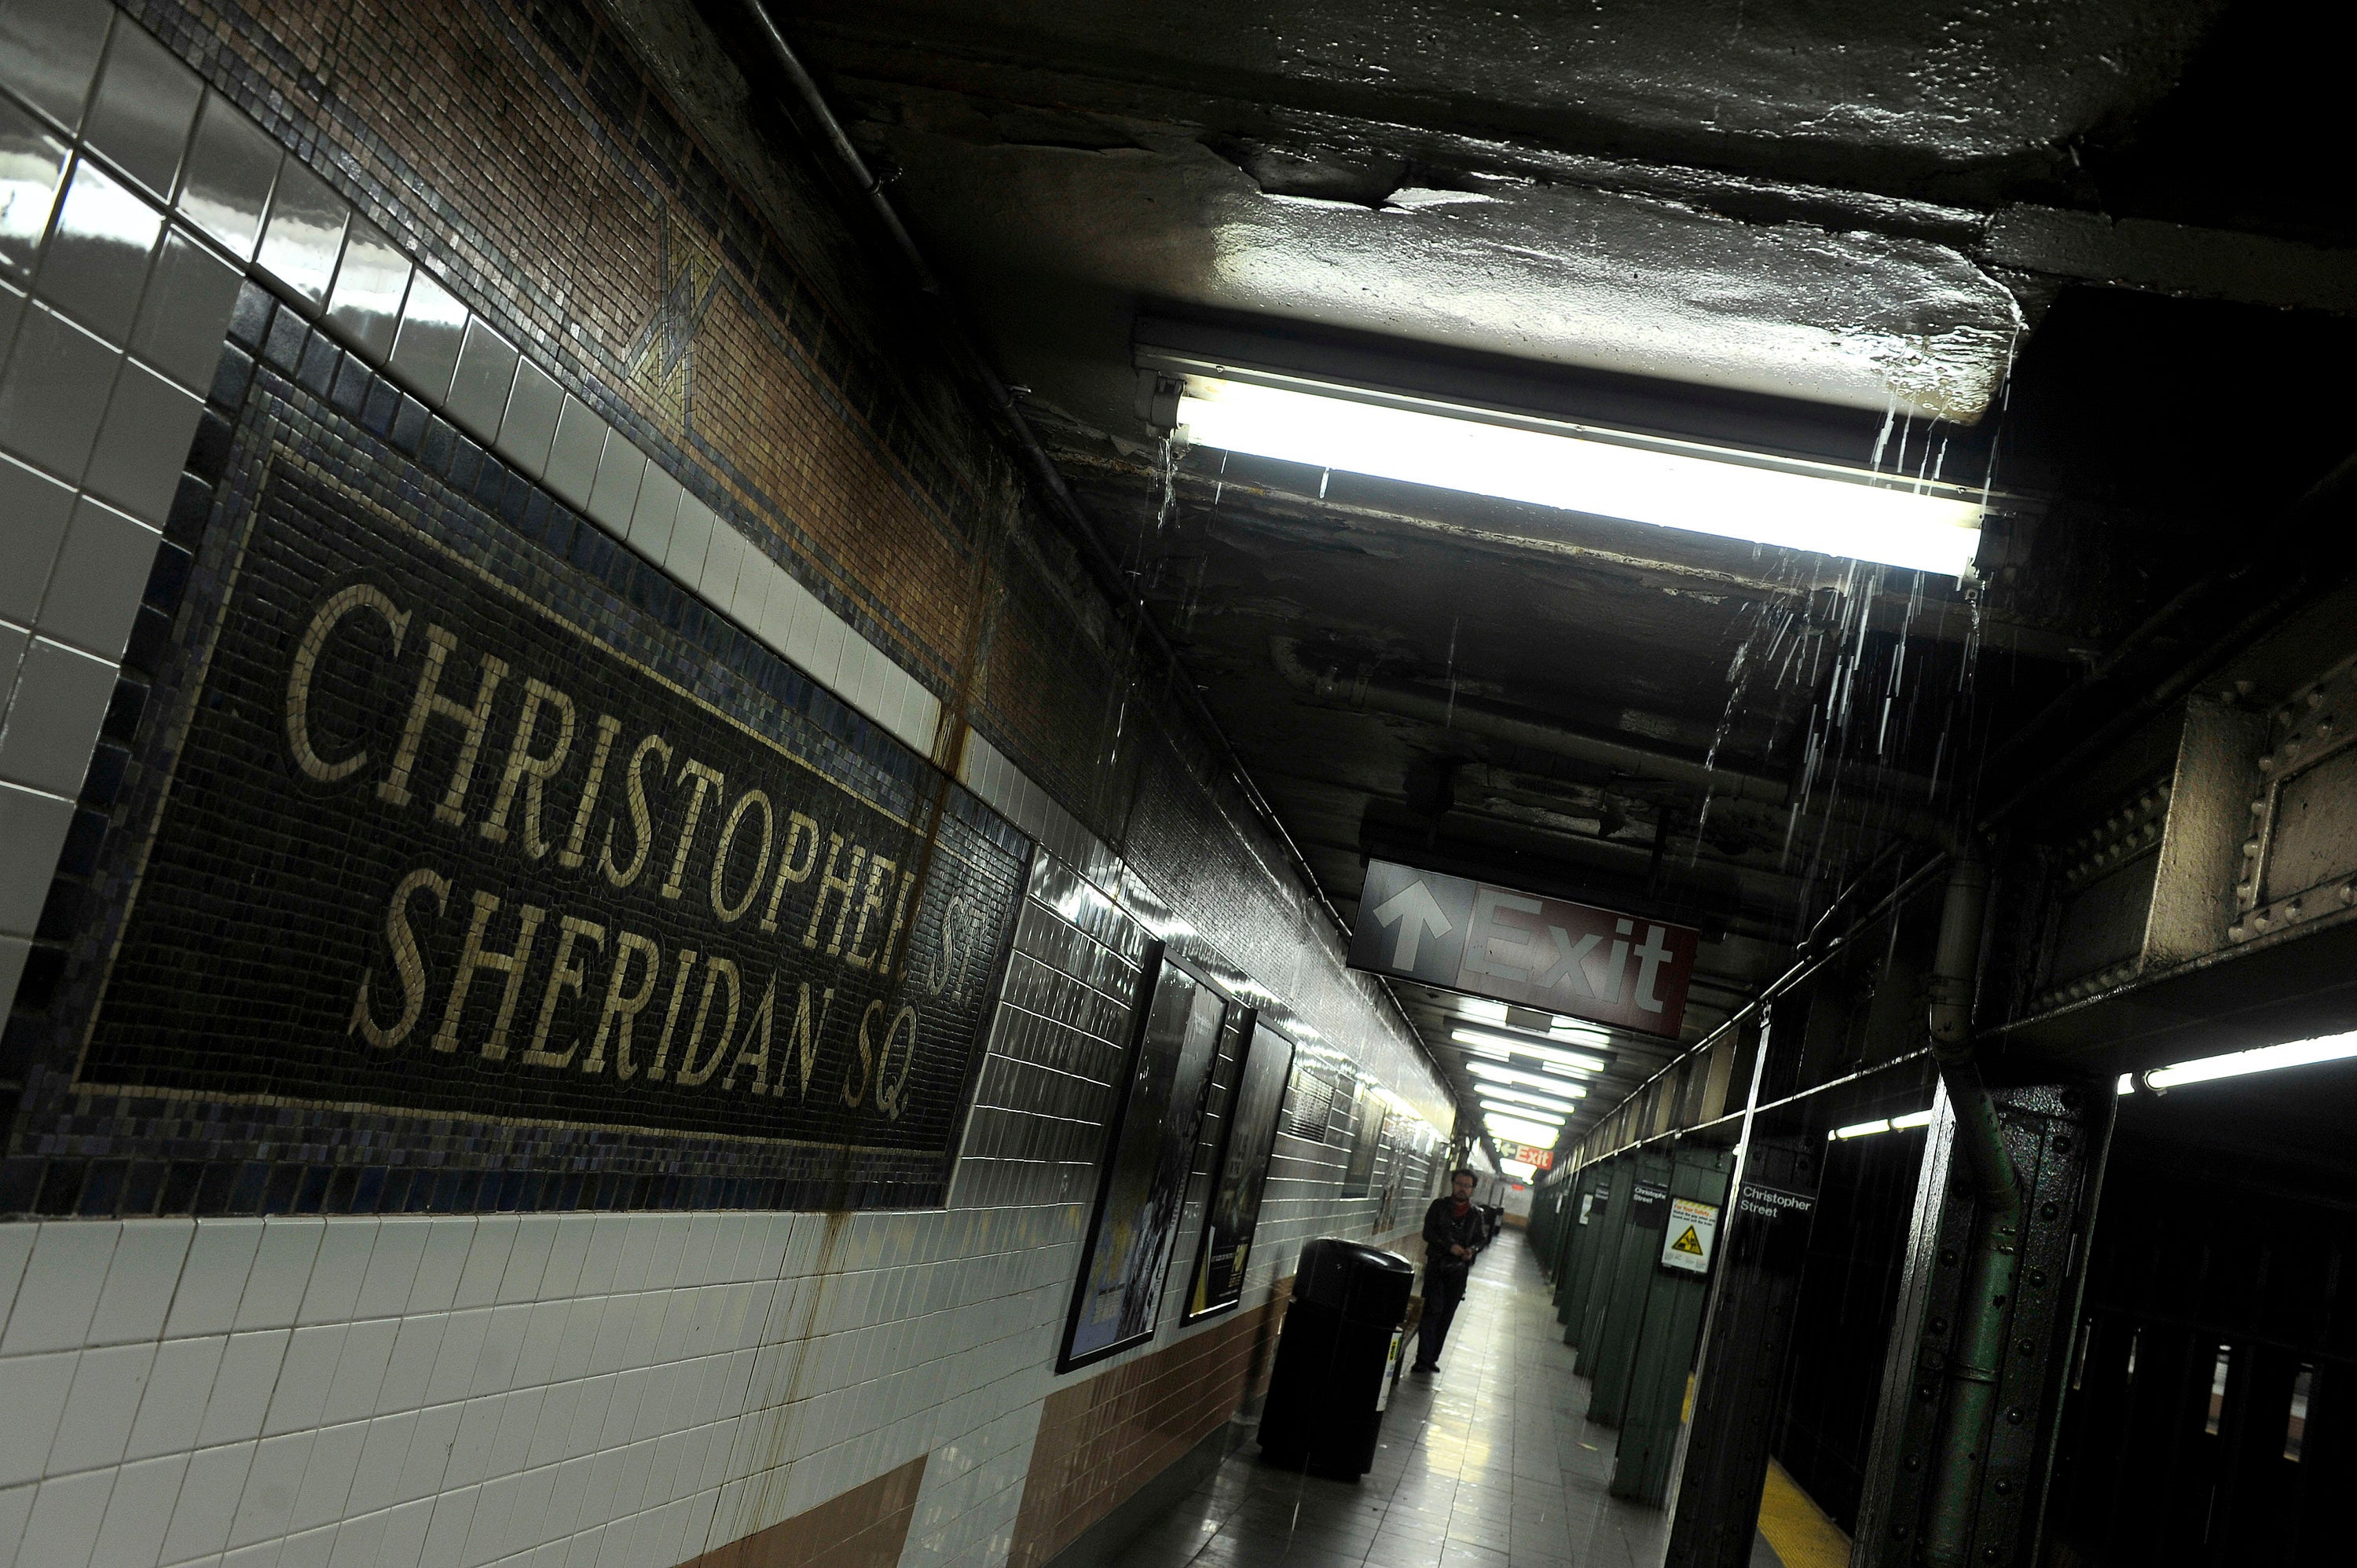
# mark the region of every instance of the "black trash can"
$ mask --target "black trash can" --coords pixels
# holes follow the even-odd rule
[[[1338,1478],[1357,1479],[1372,1466],[1389,1385],[1394,1341],[1414,1285],[1414,1268],[1395,1254],[1350,1241],[1325,1238],[1306,1243],[1300,1255],[1294,1293],[1284,1317],[1258,1437],[1265,1460]]]

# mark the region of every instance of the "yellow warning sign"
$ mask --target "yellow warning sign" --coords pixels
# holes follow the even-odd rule
[[[1717,1206],[1684,1198],[1673,1199],[1660,1259],[1663,1267],[1695,1273],[1707,1273],[1719,1211]]]

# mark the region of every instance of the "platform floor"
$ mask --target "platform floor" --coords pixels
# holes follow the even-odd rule
[[[1562,1344],[1550,1296],[1520,1230],[1509,1230],[1478,1262],[1437,1376],[1403,1379],[1384,1423],[1384,1441],[1372,1472],[1355,1487],[1261,1465],[1251,1443],[1228,1458],[1207,1482],[1131,1540],[1113,1559],[1118,1568],[1652,1568],[1662,1561],[1667,1516],[1609,1498],[1615,1434],[1587,1422],[1587,1383],[1573,1374],[1573,1352]],[[1756,1539],[1751,1568],[1783,1568],[1765,1539]]]

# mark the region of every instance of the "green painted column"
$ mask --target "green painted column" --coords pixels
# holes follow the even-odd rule
[[[1578,1350],[1593,1344],[1587,1337],[1592,1326],[1591,1309],[1595,1306],[1598,1282],[1604,1274],[1603,1260],[1610,1251],[1620,1216],[1615,1207],[1617,1196],[1626,1192],[1626,1159],[1616,1158],[1593,1166],[1598,1179],[1587,1225],[1581,1230],[1575,1259],[1576,1276],[1563,1308],[1566,1323],[1565,1342]],[[1588,1358],[1582,1354],[1577,1369],[1585,1373]]]
[[[1640,1331],[1671,1208],[1672,1157],[1667,1152],[1646,1149],[1632,1155],[1628,1200],[1614,1204],[1623,1218],[1602,1264],[1607,1273],[1598,1283],[1589,1326],[1583,1338],[1583,1361],[1589,1361],[1586,1348],[1593,1346],[1593,1361],[1587,1367],[1592,1382],[1589,1419],[1610,1426],[1621,1423]]]
[[[1583,1168],[1571,1187],[1561,1223],[1561,1265],[1555,1280],[1555,1300],[1558,1322],[1566,1326],[1565,1342],[1577,1348],[1587,1282],[1597,1240],[1602,1235],[1611,1186],[1609,1165],[1600,1162]]]
[[[1664,1227],[1653,1234],[1654,1251],[1643,1262],[1642,1303],[1631,1348],[1611,1495],[1657,1507],[1663,1502],[1684,1416],[1689,1374],[1694,1367],[1734,1158],[1730,1150],[1682,1143],[1672,1155]]]

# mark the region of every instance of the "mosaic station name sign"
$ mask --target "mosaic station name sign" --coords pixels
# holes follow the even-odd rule
[[[1022,886],[1023,859],[929,768],[885,768],[755,692],[722,708],[660,671],[664,650],[596,637],[457,553],[353,498],[281,478],[261,499],[81,1066],[83,1082],[726,1134],[902,1153],[947,1153]]]

